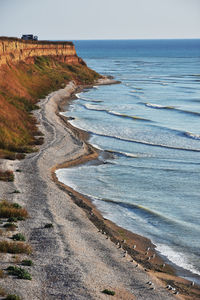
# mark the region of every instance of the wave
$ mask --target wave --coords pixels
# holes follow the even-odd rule
[[[171,219],[169,218],[156,211],[155,211],[144,206],[133,203],[131,203],[120,201],[116,201],[111,199],[103,198],[96,198],[96,200],[101,201],[115,205],[132,210],[134,210],[134,213],[137,214],[146,220],[152,225],[156,225],[157,227],[158,223],[156,222],[160,222],[164,225],[175,226],[183,226],[183,224],[176,221],[177,220]]]
[[[105,151],[113,154],[118,156],[122,156],[131,158],[135,158],[140,157],[136,154],[135,154],[127,152],[119,151],[109,150],[105,150]]]
[[[102,100],[90,99],[82,96],[81,93],[79,93],[75,94],[76,97],[81,100],[84,101],[89,102],[100,103],[104,102]]]
[[[174,107],[172,106],[164,106],[156,104],[149,103],[145,103],[146,106],[149,107],[155,108],[158,109],[174,109]]]
[[[156,244],[157,248],[158,251],[168,259],[172,262],[178,266],[190,271],[192,273],[200,275],[200,272],[190,263],[188,261],[186,254],[175,250],[171,247],[167,245],[163,244]]]
[[[200,116],[200,113],[198,112],[190,111],[177,108],[173,106],[165,106],[157,104],[147,103],[141,102],[137,102],[140,103],[141,103],[148,107],[157,109],[167,109],[175,111],[180,113],[189,114],[195,116]]]
[[[196,140],[200,140],[200,134],[194,134],[190,132],[184,132],[184,135],[188,137]]]
[[[132,116],[118,112],[113,111],[105,109],[105,108],[100,107],[96,105],[95,106],[90,104],[84,104],[86,105],[81,104],[80,105],[89,110],[100,111],[100,112],[104,112],[111,115],[117,116],[123,118],[134,120],[150,122],[152,122],[151,120],[137,116]]]
[[[112,138],[123,141],[128,142],[147,145],[149,146],[158,147],[169,149],[179,150],[195,152],[200,152],[200,149],[188,148],[178,147],[162,144],[157,144],[149,142],[142,140],[141,141],[134,139],[129,139],[123,138],[119,136],[109,135],[98,133],[90,131],[88,131],[89,134],[93,134],[93,135],[105,137],[110,138]]]

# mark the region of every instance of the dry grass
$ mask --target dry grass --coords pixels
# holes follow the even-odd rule
[[[12,171],[8,170],[6,171],[0,170],[0,180],[3,181],[10,182],[14,181],[14,175]]]
[[[32,249],[30,245],[20,242],[16,242],[0,241],[0,252],[5,253],[18,254],[22,253],[26,254],[30,254],[32,253]]]
[[[61,88],[61,86],[65,86],[70,80],[74,80],[78,83],[87,84],[92,84],[96,79],[100,77],[97,73],[89,69],[83,62],[75,66],[58,61],[58,59],[50,57],[37,57],[30,63],[20,62],[16,65],[6,66],[0,69],[0,106],[1,110],[0,127],[0,158],[15,159],[16,156],[21,156],[17,158],[23,158],[25,153],[33,151],[33,145],[39,145],[44,142],[42,138],[34,138],[39,136],[37,127],[36,126],[36,121],[31,112],[33,109],[37,109],[36,103],[39,99],[44,97],[51,92]]]
[[[6,294],[5,290],[1,287],[0,288],[0,296],[3,296],[3,298]]]
[[[9,203],[8,201],[2,200],[4,201],[0,201],[0,217],[3,218],[20,217],[24,218],[28,218],[28,213],[26,209],[22,208],[16,204],[14,203]]]
[[[3,270],[0,269],[0,279],[7,277],[6,276],[6,275]]]

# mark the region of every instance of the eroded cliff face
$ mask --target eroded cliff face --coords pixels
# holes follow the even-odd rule
[[[2,37],[0,40],[0,67],[9,63],[14,64],[18,63],[20,61],[25,61],[31,63],[34,57],[43,56],[49,56],[54,57],[61,61],[71,64],[76,64],[83,63],[82,59],[77,56],[75,48],[72,42],[59,42],[37,41],[25,41],[20,39],[6,38]]]
[[[25,153],[32,151],[34,146],[41,143],[42,137],[38,129],[36,121],[31,113],[32,110],[37,108],[36,104],[38,100],[43,98],[48,94],[65,86],[68,82],[73,80],[78,85],[89,85],[94,84],[100,75],[88,68],[82,59],[77,56],[73,43],[69,42],[51,42],[41,41],[39,42],[25,41],[13,38],[4,38],[0,37],[0,158],[22,158]]]

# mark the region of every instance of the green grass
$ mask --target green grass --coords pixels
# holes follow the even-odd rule
[[[102,291],[102,293],[113,296],[115,295],[115,292],[111,290],[106,289]]]
[[[22,268],[14,266],[10,266],[5,270],[7,270],[9,275],[17,276],[17,278],[22,279],[28,280],[32,280],[31,274],[26,270]]]
[[[4,299],[7,300],[21,300],[21,299],[18,295],[12,294],[8,294],[10,295],[6,295],[8,296]]]
[[[45,224],[44,228],[53,228],[53,224],[52,223],[49,223]]]
[[[24,235],[20,233],[18,233],[14,235],[13,234],[12,239],[15,241],[25,241],[26,239]]]
[[[22,260],[21,264],[25,266],[33,266],[33,261],[31,260]]]

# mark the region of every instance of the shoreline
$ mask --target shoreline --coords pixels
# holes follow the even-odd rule
[[[160,272],[155,272],[148,269],[149,265],[141,266],[141,261],[138,265],[127,252],[131,251],[135,256],[139,249],[139,240],[144,247],[152,245],[150,240],[125,230],[103,217],[89,199],[71,189],[60,183],[55,184],[56,176],[54,172],[58,167],[65,166],[65,161],[69,164],[80,163],[85,160],[98,158],[99,151],[87,143],[88,134],[72,126],[64,117],[59,114],[60,109],[69,102],[80,89],[86,88],[86,86],[77,86],[71,81],[65,88],[55,92],[40,101],[40,109],[34,113],[38,121],[38,126],[44,134],[44,144],[39,147],[37,152],[29,154],[23,161],[4,161],[4,166],[13,169],[15,176],[15,181],[11,184],[4,184],[3,196],[27,208],[30,218],[24,223],[19,223],[19,230],[26,236],[34,251],[31,257],[35,263],[30,269],[33,279],[29,282],[9,277],[1,280],[2,286],[15,292],[24,299],[39,300],[85,299],[89,300],[98,299],[106,300],[110,298],[102,293],[105,288],[116,292],[115,299],[130,300],[134,299],[145,300],[199,299],[200,291],[195,287],[191,287],[189,282],[181,278]],[[1,268],[6,268],[9,263],[17,263],[12,255],[2,255]],[[176,287],[176,291],[180,291],[180,295],[175,295],[173,290],[166,289],[166,283]],[[115,240],[127,239],[122,248],[115,245]],[[128,243],[132,243],[137,244],[136,249],[128,249]],[[44,224],[53,224],[52,229],[44,229]],[[19,194],[10,194],[14,190],[20,190]],[[104,235],[98,231],[97,226],[103,230]],[[107,78],[107,84],[112,83]],[[22,172],[17,172],[18,168]],[[142,259],[138,255],[138,260]]]
[[[84,89],[93,88],[93,86],[79,87],[77,91],[73,93],[70,97],[59,104],[56,113],[62,120],[66,126],[70,129],[75,136],[79,138],[86,148],[86,153],[77,159],[72,159],[64,162],[53,167],[51,170],[53,181],[70,196],[75,203],[85,211],[90,221],[98,228],[99,232],[106,235],[114,243],[118,245],[128,253],[134,261],[140,264],[144,268],[145,272],[149,272],[154,276],[161,280],[163,285],[169,281],[172,283],[174,280],[174,284],[177,288],[179,282],[181,287],[183,285],[190,286],[191,281],[182,277],[177,274],[177,269],[173,267],[173,263],[168,263],[168,260],[163,258],[156,249],[156,245],[148,238],[135,233],[121,227],[109,220],[103,217],[98,208],[93,204],[91,199],[63,183],[59,181],[56,174],[56,170],[66,168],[74,167],[88,162],[92,160],[98,159],[99,155],[103,151],[96,148],[88,142],[90,135],[89,133],[72,125],[72,124],[68,122],[69,118],[59,113],[66,111],[66,109],[74,99],[77,99],[76,94],[78,92],[84,92]],[[112,80],[104,84],[120,83]],[[104,85],[103,80],[101,84],[94,84],[97,85]],[[191,272],[186,270],[186,274]],[[181,269],[185,270],[180,267],[177,268]],[[148,258],[152,258],[149,261]],[[184,296],[185,293],[182,291]],[[148,253],[146,253],[149,248]]]

